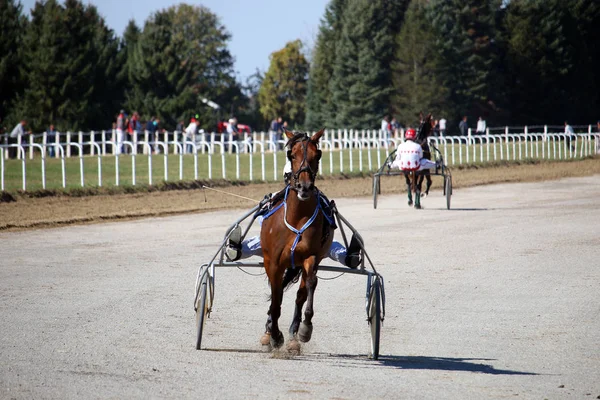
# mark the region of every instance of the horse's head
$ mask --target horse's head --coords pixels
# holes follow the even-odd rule
[[[318,147],[319,141],[325,130],[319,131],[310,138],[306,133],[291,132],[286,130],[285,133],[288,139],[286,146],[288,148],[287,155],[292,167],[292,173],[291,188],[296,191],[299,199],[304,201],[309,199],[315,188],[314,183],[318,169],[320,159],[322,154]]]
[[[428,114],[428,115],[424,117],[422,112],[420,115],[420,123],[419,127],[417,131],[417,136],[415,141],[420,144],[426,143],[428,137],[430,136],[433,130],[435,123],[432,118],[432,114]]]

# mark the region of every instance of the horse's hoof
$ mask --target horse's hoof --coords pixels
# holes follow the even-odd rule
[[[408,202],[408,205],[409,207],[413,205],[413,203],[410,199]]]
[[[271,334],[270,339],[270,345],[274,348],[280,348],[284,343],[284,338],[283,334],[280,333],[278,336],[275,336]]]
[[[289,340],[287,346],[287,351],[290,353],[294,353],[299,354],[301,349],[301,347],[300,342],[295,338],[293,338]]]
[[[298,339],[302,342],[309,342],[311,338],[312,334],[313,327],[312,324],[306,324],[302,322],[299,329],[298,334]]]
[[[260,342],[262,346],[270,346],[271,336],[271,334],[267,332],[261,337]]]
[[[415,205],[414,208],[417,209],[422,209],[421,205]]]

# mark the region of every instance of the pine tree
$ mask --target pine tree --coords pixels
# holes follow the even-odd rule
[[[387,1],[383,0],[350,0],[343,14],[343,27],[340,41],[336,47],[336,60],[330,85],[333,101],[336,107],[336,123],[338,127],[369,128],[377,126],[378,121],[389,111],[393,86],[390,66],[395,52],[395,37],[401,26],[407,2],[402,0]]]
[[[104,20],[99,15],[95,6],[88,6],[86,13],[89,18],[89,23],[94,26],[93,57],[95,61],[93,67],[94,72],[93,91],[91,95],[90,106],[86,114],[85,123],[86,128],[96,129],[109,126],[124,100],[123,82],[119,75],[123,67],[124,56],[119,53],[119,40],[111,29],[107,27]]]
[[[397,48],[396,57],[392,65],[394,85],[393,103],[393,113],[401,124],[414,126],[420,112],[433,113],[435,118],[448,113],[446,102],[448,90],[438,79],[438,71],[440,63],[440,58],[436,52],[433,33],[425,15],[426,0],[413,0],[410,4],[406,14],[405,21],[397,38]]]
[[[329,85],[333,74],[333,67],[336,62],[336,45],[340,39],[343,26],[342,21],[342,16],[348,0],[332,0],[326,8],[324,17],[321,21],[315,47],[313,51],[307,90],[307,108],[305,125],[308,129],[315,130],[325,127],[334,128],[336,110]]]
[[[10,112],[11,104],[22,88],[22,82],[19,78],[19,66],[21,59],[18,49],[21,45],[23,33],[27,22],[25,17],[22,13],[22,8],[21,4],[12,0],[0,0],[0,43],[0,117],[3,121]],[[14,122],[20,118],[19,116],[13,116]]]
[[[545,0],[525,1],[515,0],[510,3],[507,9],[506,21],[508,38],[508,51],[507,60],[511,78],[511,103],[513,111],[513,120],[518,123],[547,123],[549,119],[558,122],[565,117],[568,107],[567,77],[573,66],[572,48],[564,31],[565,10],[560,4],[560,0]]]
[[[492,121],[504,102],[501,68],[499,49],[496,43],[499,34],[497,27],[498,15],[501,11],[501,0],[455,0],[450,2],[445,0],[430,0],[427,9],[427,15],[436,37],[436,49],[441,55],[440,75],[443,85],[450,89],[449,102],[454,108],[454,116],[466,115],[474,117],[485,115]]]
[[[266,73],[258,93],[261,113],[266,120],[270,120],[279,116],[286,118],[294,126],[303,125],[305,114],[306,85],[309,68],[308,62],[302,53],[302,44],[300,39],[292,42],[288,42],[284,48],[271,54],[271,61],[269,69]]]

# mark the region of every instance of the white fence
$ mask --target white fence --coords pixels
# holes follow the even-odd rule
[[[51,144],[45,134],[26,136],[27,140],[19,137],[16,144],[0,144],[0,190],[5,190],[6,159],[12,147],[21,163],[22,190],[27,190],[27,159],[41,158],[41,187],[46,188],[46,168],[48,149],[53,148],[61,166],[61,187],[67,187],[66,159],[76,156],[79,160],[79,186],[85,186],[85,159],[96,159],[97,185],[103,186],[102,160],[114,156],[115,174],[114,184],[118,186],[121,179],[120,166],[122,162],[131,162],[131,184],[136,185],[136,158],[145,157],[148,165],[148,184],[154,184],[153,167],[156,157],[162,158],[165,181],[169,176],[169,158],[178,157],[178,180],[184,180],[184,157],[193,158],[193,179],[240,179],[242,169],[249,173],[249,179],[253,180],[255,164],[260,171],[261,181],[267,180],[267,168],[273,168],[273,180],[281,179],[282,166],[277,157],[284,144],[283,140],[275,141],[266,133],[245,134],[241,140],[235,141],[231,136],[215,134],[198,135],[195,142],[184,140],[180,132],[160,132],[154,141],[148,132],[132,136],[130,141],[116,142],[115,133],[110,131],[57,134]],[[532,131],[527,127],[521,128],[522,132],[515,132],[515,128],[505,127],[503,133],[490,134],[497,129],[489,129],[485,135],[476,135],[460,136],[430,137],[430,142],[438,147],[447,165],[454,165],[508,160],[545,159],[561,160],[578,158],[600,153],[600,133],[592,133],[592,127],[588,125],[586,133],[580,127],[577,134],[552,133],[548,126],[539,131]],[[402,141],[402,131],[388,138],[382,131],[356,130],[328,130],[320,141],[324,156],[320,168],[320,173],[367,171],[377,170],[391,151]],[[213,158],[220,159],[221,177],[213,176]],[[249,155],[247,169],[241,165],[241,155],[245,153]],[[206,163],[207,168],[204,176],[199,175],[199,163]],[[228,171],[227,164],[235,163],[234,173]]]

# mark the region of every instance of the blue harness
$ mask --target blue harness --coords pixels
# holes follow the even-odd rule
[[[335,229],[335,222],[332,216],[327,215],[323,210],[322,202],[325,201],[321,195],[320,191],[317,190],[317,204],[314,212],[310,219],[298,230],[287,222],[287,199],[290,188],[289,184],[285,189],[285,193],[283,201],[277,206],[269,211],[264,217],[265,220],[276,212],[283,206],[284,208],[284,222],[288,229],[295,233],[296,237],[291,248],[291,267],[295,268],[294,253],[298,243],[304,231],[312,225],[320,210],[328,223]]]

